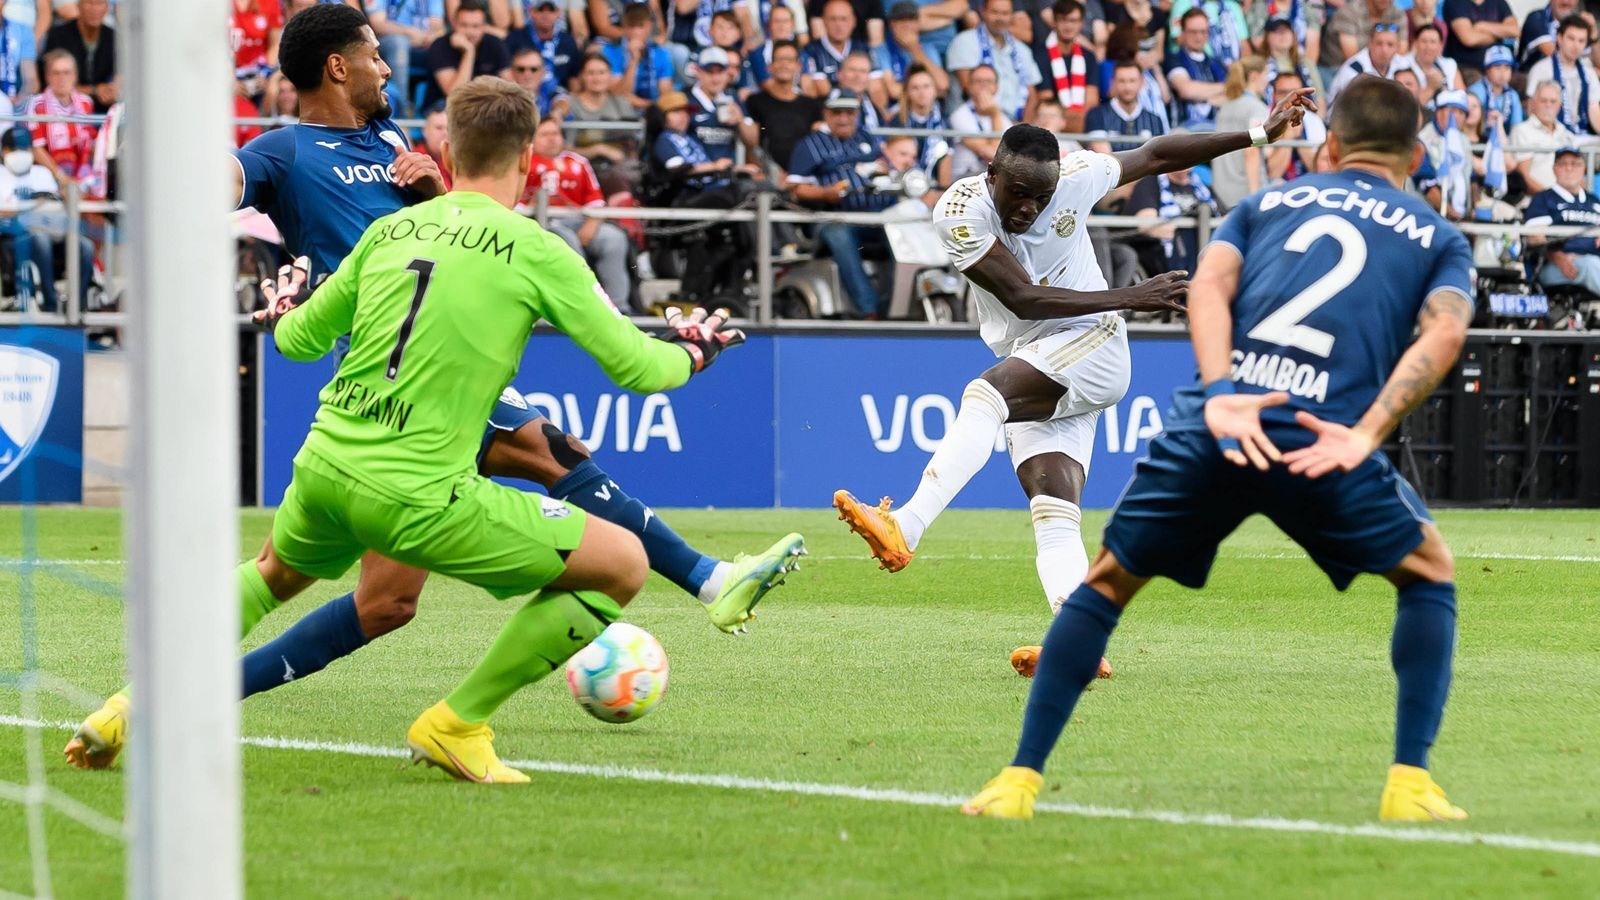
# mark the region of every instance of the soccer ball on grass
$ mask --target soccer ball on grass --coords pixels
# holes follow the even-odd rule
[[[570,659],[566,666],[566,679],[573,696],[584,709],[597,718],[610,723],[626,723],[642,717],[660,701],[668,682],[668,660],[658,641],[645,630],[624,622],[615,622],[590,644]]]

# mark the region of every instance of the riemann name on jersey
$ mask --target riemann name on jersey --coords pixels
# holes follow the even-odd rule
[[[1259,201],[1259,209],[1263,214],[1280,206],[1290,209],[1297,209],[1313,204],[1331,210],[1355,213],[1358,217],[1392,229],[1395,233],[1418,243],[1425,249],[1431,248],[1435,234],[1435,224],[1421,225],[1413,214],[1400,207],[1390,205],[1386,200],[1365,196],[1357,191],[1340,187],[1317,188],[1308,185],[1264,193]]]

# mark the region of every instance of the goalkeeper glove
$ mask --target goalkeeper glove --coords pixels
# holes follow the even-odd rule
[[[722,350],[744,342],[746,336],[742,330],[726,326],[731,314],[725,307],[707,315],[705,308],[696,308],[686,316],[680,308],[670,307],[665,310],[665,317],[669,330],[659,337],[664,340],[678,344],[690,355],[693,373],[699,373],[709,366]]]

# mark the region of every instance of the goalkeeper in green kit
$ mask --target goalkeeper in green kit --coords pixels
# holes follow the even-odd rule
[[[561,240],[512,210],[528,177],[537,115],[533,96],[507,80],[479,78],[451,93],[444,157],[454,174],[453,191],[375,221],[332,276],[299,305],[304,269],[285,270],[276,285],[264,285],[268,308],[257,316],[273,330],[281,353],[298,361],[322,357],[342,334],[351,335],[349,350],[331,383],[322,390],[315,424],[294,461],[293,479],[275,516],[269,550],[260,565],[270,583],[340,578],[368,549],[402,563],[473,583],[501,599],[534,594],[509,620],[482,661],[453,692],[414,721],[406,737],[415,757],[462,779],[485,783],[527,782],[527,776],[498,760],[486,721],[516,690],[547,675],[603,631],[643,586],[649,570],[639,538],[566,502],[505,487],[479,475],[476,459],[486,417],[514,375],[535,322],[546,320],[581,345],[619,386],[644,393],[674,388],[710,364],[720,350],[744,340],[720,315],[669,313],[670,335],[661,341],[639,331],[606,301],[586,263]]]

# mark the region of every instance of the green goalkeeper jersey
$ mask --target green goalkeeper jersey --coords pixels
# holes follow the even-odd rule
[[[512,381],[534,324],[544,318],[583,347],[620,387],[645,392],[677,388],[691,375],[690,357],[682,348],[649,337],[633,326],[605,297],[588,266],[564,241],[484,194],[453,192],[375,220],[336,271],[300,306],[282,317],[274,330],[278,348],[288,359],[313,360],[327,354],[341,335],[350,334],[350,346],[333,379],[320,393],[320,410],[296,461],[311,455],[386,497],[415,506],[447,506],[455,479],[472,471],[487,419],[500,393]]]

